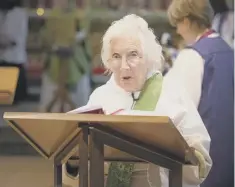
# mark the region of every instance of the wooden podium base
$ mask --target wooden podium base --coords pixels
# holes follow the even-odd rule
[[[161,150],[160,150],[144,144],[138,141],[125,136],[118,132],[107,128],[96,125],[89,128],[87,125],[78,125],[82,129],[82,133],[78,137],[71,141],[63,151],[57,156],[55,160],[54,173],[54,187],[62,187],[62,169],[61,160],[79,143],[79,182],[79,187],[88,187],[88,183],[90,184],[89,187],[104,187],[104,161],[108,161],[104,156],[104,146],[106,145],[135,156],[139,158],[143,161],[150,162],[165,168],[169,169],[169,187],[182,187],[182,165],[184,161],[171,155],[168,157],[164,155],[168,155]],[[137,161],[117,158],[109,161],[134,162]],[[90,176],[88,182],[88,159],[90,162]],[[88,136],[90,136],[90,141],[88,147]]]
[[[103,127],[98,128],[93,126],[90,130],[91,141],[90,156],[91,171],[90,175],[90,187],[104,187],[104,176],[103,178],[104,169],[103,165],[104,161],[104,144],[135,156],[146,161],[160,166],[166,168],[170,170],[169,175],[169,187],[182,187],[182,165],[183,161],[177,158],[164,156],[165,154],[161,150],[157,150],[150,146],[144,145],[136,140],[131,139],[117,132],[110,129],[107,129]]]

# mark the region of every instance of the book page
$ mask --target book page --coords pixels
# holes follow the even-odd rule
[[[90,106],[87,105],[83,106],[68,112],[66,112],[72,114],[87,113],[104,113],[102,107],[100,106]]]

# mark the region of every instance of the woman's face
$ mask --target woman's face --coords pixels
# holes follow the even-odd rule
[[[127,92],[133,92],[141,90],[146,80],[148,70],[148,66],[143,56],[143,51],[141,47],[141,43],[140,40],[135,37],[130,37],[132,36],[126,37],[122,36],[120,37],[116,37],[111,40],[110,45],[110,54],[108,62],[108,67],[112,72],[114,76],[116,83]]]
[[[182,36],[182,37],[185,41],[188,44],[192,44],[195,40],[196,39],[194,35],[192,34],[194,34],[190,28],[190,23],[188,19],[187,18],[183,18],[185,19],[181,21],[176,24],[176,30],[178,34]]]

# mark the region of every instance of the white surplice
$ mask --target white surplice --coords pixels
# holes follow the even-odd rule
[[[204,156],[205,160],[207,174],[208,174],[212,165],[211,159],[209,155],[210,139],[209,135],[193,103],[189,98],[184,90],[176,80],[168,79],[167,77],[163,79],[162,91],[158,102],[156,106],[155,111],[151,112],[143,111],[134,111],[130,109],[133,104],[133,99],[130,93],[126,92],[115,83],[115,82],[112,76],[111,79],[104,85],[96,89],[91,95],[89,101],[87,105],[94,106],[102,106],[103,110],[108,114],[112,113],[120,109],[124,109],[120,115],[141,115],[162,116],[166,116],[170,117],[173,122],[176,126],[179,131],[183,136],[189,145],[197,150]],[[198,187],[203,180],[199,178],[199,170],[198,166],[184,166],[183,171],[183,187]],[[168,172],[165,168],[160,168],[161,184],[162,187],[168,187]],[[151,181],[155,174],[150,172],[149,173],[149,182],[151,186],[155,186],[153,181]],[[139,92],[135,93],[136,97],[139,95]],[[155,166],[151,164],[150,168]]]

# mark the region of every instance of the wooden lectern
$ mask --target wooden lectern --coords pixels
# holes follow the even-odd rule
[[[0,67],[0,105],[7,105],[12,104],[13,100],[14,100],[15,92],[18,80],[19,73],[19,69],[15,67]]]
[[[169,187],[182,187],[182,165],[187,164],[196,165],[198,162],[192,150],[181,135],[168,117],[134,116],[116,116],[92,114],[80,114],[48,113],[5,113],[4,118],[13,129],[17,132],[43,156],[47,159],[54,159],[54,183],[55,187],[62,187],[62,165],[71,155],[75,147],[80,147],[78,152],[80,172],[79,175],[79,187],[88,187],[88,160],[90,160],[90,187],[104,187],[104,160],[119,161],[137,162],[141,161],[150,162],[170,170],[169,175]]]

